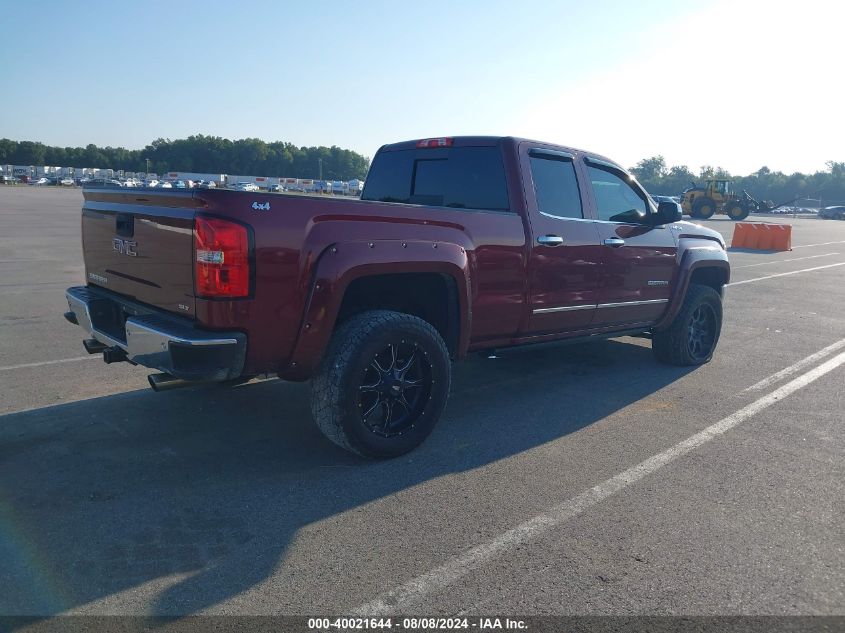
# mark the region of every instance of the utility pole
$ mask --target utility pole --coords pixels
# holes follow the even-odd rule
[[[323,162],[321,157],[318,157],[319,175],[319,180],[323,181],[322,180],[323,178],[322,171],[322,164]]]
[[[148,158],[145,159],[146,165],[146,172],[147,180],[149,177],[149,173],[150,159]]]

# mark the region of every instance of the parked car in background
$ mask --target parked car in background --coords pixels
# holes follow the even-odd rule
[[[144,182],[143,185],[146,187],[155,188],[159,183],[160,182],[156,179],[151,179]]]
[[[156,188],[173,188],[173,186],[171,182],[167,181],[159,181],[157,185],[156,184]]]
[[[41,186],[46,185],[50,183],[49,179],[45,177],[41,177],[29,183],[32,185],[39,186]]]
[[[237,182],[231,187],[238,191],[243,191],[254,192],[259,191],[259,187],[255,184],[251,182]]]
[[[216,182],[204,180],[201,180],[196,183],[196,188],[209,189],[216,188],[217,186]]]
[[[15,177],[10,175],[3,175],[1,176],[0,177],[0,182],[2,182],[2,184],[18,184],[19,180]]]
[[[62,186],[72,186],[75,184],[73,179],[69,177],[64,177],[59,180],[59,184]]]
[[[818,217],[824,219],[832,219],[841,220],[845,219],[845,206],[831,206],[821,209],[818,214]]]
[[[100,178],[91,179],[84,183],[84,187],[123,187],[123,184],[118,180],[114,179]]]
[[[268,190],[272,192],[280,192],[285,191],[284,187],[282,185],[278,184],[273,184],[269,186]]]
[[[670,196],[655,195],[651,195],[651,197],[656,203],[665,202],[677,202],[677,200]]]

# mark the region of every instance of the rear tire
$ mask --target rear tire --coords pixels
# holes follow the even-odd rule
[[[442,337],[432,325],[412,315],[384,310],[373,310],[356,315],[341,325],[334,334],[312,382],[312,415],[318,427],[329,440],[341,447],[362,456],[372,458],[387,458],[402,455],[417,447],[428,437],[444,410],[450,388],[451,366],[448,351]]]
[[[692,208],[694,215],[697,219],[703,219],[705,220],[711,218],[715,213],[716,209],[716,205],[713,199],[707,198],[699,198],[694,203]]]
[[[700,365],[710,361],[717,345],[721,330],[723,312],[721,297],[717,291],[710,287],[698,284],[690,284],[681,309],[667,330],[653,333],[652,340],[653,353],[658,360],[665,363],[680,366]]]

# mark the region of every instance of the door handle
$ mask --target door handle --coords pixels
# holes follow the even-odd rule
[[[542,235],[537,238],[537,242],[542,245],[547,246],[559,246],[563,244],[564,240],[562,237],[555,235]]]
[[[609,238],[604,240],[604,245],[616,248],[623,246],[625,244],[625,240],[620,238]]]

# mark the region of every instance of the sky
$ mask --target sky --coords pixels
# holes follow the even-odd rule
[[[18,1],[0,0],[0,137],[62,146],[107,145],[139,150],[156,138],[183,138],[192,134],[288,141],[299,146],[336,145],[372,157],[380,145],[401,140],[471,134],[515,135],[591,150],[631,167],[644,158],[662,154],[669,165],[719,166],[744,176],[764,166],[789,173],[823,170],[827,160],[845,161],[845,4],[829,0],[730,0],[726,1],[646,0],[536,1],[532,0],[324,1],[161,2],[150,0],[139,3],[41,1],[37,9],[21,10]]]

